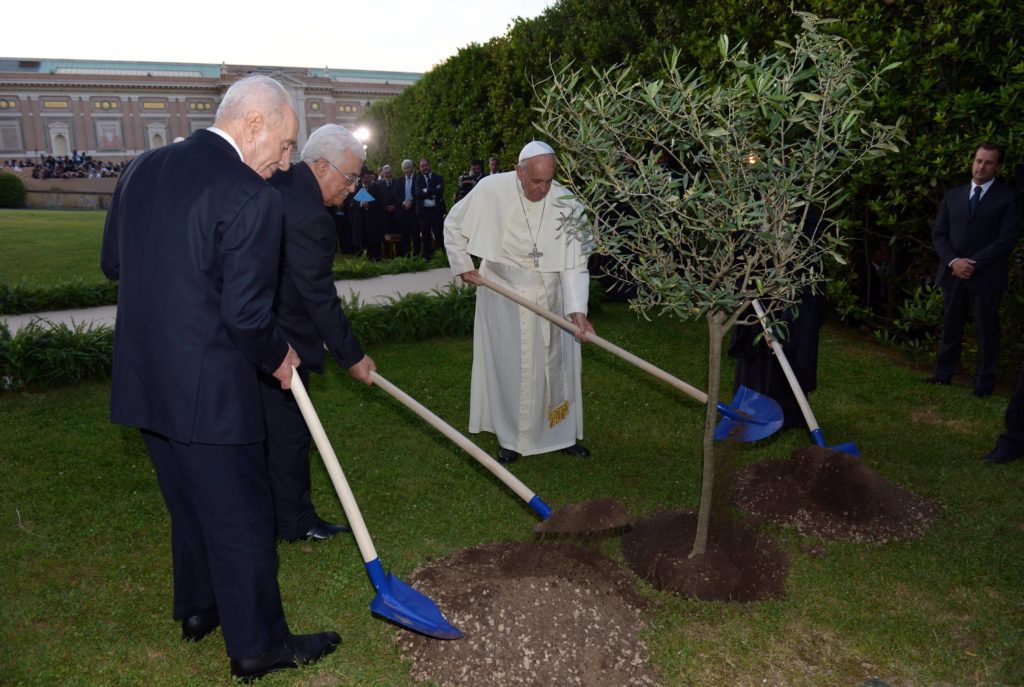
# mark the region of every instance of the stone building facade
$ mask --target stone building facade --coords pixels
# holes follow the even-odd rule
[[[298,150],[311,132],[323,124],[336,123],[354,129],[366,108],[374,101],[395,96],[422,76],[418,73],[230,65],[113,62],[101,61],[0,58],[0,161],[38,159],[41,155],[64,156],[77,151],[105,161],[123,161],[212,125],[221,96],[233,82],[251,73],[263,73],[279,81],[292,96],[299,114]]]

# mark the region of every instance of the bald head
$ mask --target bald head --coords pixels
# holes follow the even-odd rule
[[[268,178],[278,169],[287,170],[297,134],[298,120],[290,98],[284,88],[272,78],[261,75],[254,75],[239,80],[228,89],[217,110],[214,126],[228,134],[239,147],[244,163],[264,178]]]
[[[253,110],[259,110],[278,120],[288,109],[294,114],[291,100],[283,86],[272,78],[262,75],[251,75],[236,82],[227,90],[216,112],[214,127],[223,129],[232,122],[243,119],[247,113]]]

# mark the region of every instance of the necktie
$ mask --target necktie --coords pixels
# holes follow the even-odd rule
[[[981,197],[982,190],[981,186],[975,186],[974,190],[969,202],[969,211],[970,215],[973,215],[980,201]]]

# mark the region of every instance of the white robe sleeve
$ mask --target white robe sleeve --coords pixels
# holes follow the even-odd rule
[[[451,209],[444,221],[444,243],[453,277],[456,277],[475,268],[468,250],[471,227],[463,227],[471,197],[468,195]]]
[[[587,315],[588,311],[589,289],[589,273],[586,262],[573,269],[562,271],[561,276],[562,300],[565,317],[577,312]]]

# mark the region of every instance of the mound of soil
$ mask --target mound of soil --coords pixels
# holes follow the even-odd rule
[[[775,523],[794,527],[800,532],[825,538],[877,543],[918,537],[940,510],[940,506],[887,480],[853,456],[827,448],[812,446],[795,451],[788,460],[770,460],[748,466],[733,473],[729,488],[731,500],[741,509]]]
[[[534,532],[540,534],[577,534],[606,533],[629,526],[633,519],[624,504],[612,499],[600,499],[572,504],[555,510],[548,518],[542,521],[534,528]]]
[[[703,555],[690,558],[696,530],[697,516],[692,512],[675,511],[658,514],[634,523],[631,530],[622,536],[622,550],[627,561],[636,574],[659,588],[697,599],[745,602],[782,597],[790,565],[789,557],[769,539],[739,523],[713,518],[706,551]]]
[[[619,687],[625,685],[653,685],[657,683],[646,667],[646,648],[638,638],[643,602],[634,589],[634,578],[607,557],[566,543],[511,543],[505,542],[464,549],[418,569],[409,579],[415,588],[436,601],[447,620],[465,632],[460,640],[442,641],[403,631],[398,636],[403,656],[415,662],[411,673],[417,681],[433,681],[443,685],[472,685],[476,687],[515,685],[584,685],[588,687]]]

